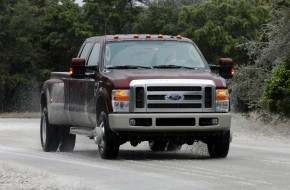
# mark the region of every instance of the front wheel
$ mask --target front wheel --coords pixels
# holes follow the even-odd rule
[[[98,119],[98,126],[101,128],[102,132],[102,137],[101,142],[98,146],[99,153],[102,159],[115,159],[118,155],[119,151],[119,147],[120,145],[118,140],[116,134],[109,129],[108,120],[107,114],[103,111],[100,115]]]
[[[40,131],[41,144],[43,151],[48,152],[53,152],[57,151],[60,141],[60,136],[59,129],[55,126],[51,125],[48,120],[48,115],[47,110],[45,107],[42,112],[41,118]]]
[[[211,139],[209,139],[207,143],[208,149],[209,154],[211,158],[223,158],[227,157],[230,145],[230,130],[223,132],[222,135],[220,135],[216,136]]]

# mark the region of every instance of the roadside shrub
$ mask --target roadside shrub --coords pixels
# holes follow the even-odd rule
[[[289,59],[285,59],[281,65],[275,70],[274,69],[272,77],[268,80],[267,80],[265,88],[262,96],[261,101],[268,106],[270,111],[284,115],[288,117],[290,117],[290,68],[290,61]]]
[[[235,111],[241,112],[245,112],[250,111],[257,109],[261,109],[263,106],[261,102],[260,101],[261,95],[263,91],[263,87],[265,82],[265,78],[269,78],[269,77],[271,73],[264,70],[260,68],[258,68],[254,65],[248,65],[246,66],[237,66],[235,69],[235,75],[233,79],[231,80],[230,87],[232,91],[231,95],[233,107]]]

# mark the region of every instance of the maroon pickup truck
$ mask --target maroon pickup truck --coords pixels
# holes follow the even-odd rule
[[[130,141],[132,146],[136,146],[143,141],[148,141],[151,151],[170,151],[179,150],[183,144],[192,144],[197,141],[201,141],[207,144],[210,157],[215,158],[224,158],[228,154],[230,142],[230,129],[231,121],[229,95],[225,79],[233,77],[233,64],[231,58],[222,58],[219,65],[209,65],[196,45],[190,40],[181,36],[149,35],[133,35],[112,35],[92,37],[85,40],[76,58],[72,59],[70,72],[52,72],[50,79],[44,83],[41,93],[41,108],[42,112],[40,130],[41,144],[44,151],[73,151],[77,135],[84,135],[94,140],[98,147],[100,155],[103,159],[115,159],[118,155],[120,145]],[[214,74],[210,69],[217,69],[220,75]]]

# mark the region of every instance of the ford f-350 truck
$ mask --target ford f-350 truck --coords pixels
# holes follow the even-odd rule
[[[192,144],[197,141],[201,141],[207,144],[210,157],[215,158],[223,158],[227,156],[230,144],[230,131],[231,121],[229,95],[225,79],[233,77],[233,61],[229,58],[221,58],[219,65],[209,65],[196,45],[191,40],[181,36],[153,35],[141,35],[111,35],[92,37],[85,40],[76,58],[72,59],[70,72],[52,72],[50,79],[44,83],[41,93],[41,119],[40,130],[41,144],[44,151],[73,151],[76,140],[76,135],[84,135],[94,140],[98,147],[100,156],[104,159],[115,159],[118,155],[120,145],[130,141],[132,146],[136,146],[143,141],[148,141],[151,151],[168,151],[179,150],[183,144]],[[217,69],[220,74],[214,74],[211,69]]]

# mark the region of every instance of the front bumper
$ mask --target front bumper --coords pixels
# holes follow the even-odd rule
[[[127,113],[121,114],[117,113],[109,114],[109,123],[111,131],[120,132],[124,131],[129,132],[189,132],[195,132],[212,131],[216,131],[229,130],[231,125],[231,113]],[[151,122],[147,122],[146,125],[140,125],[136,126],[130,125],[130,119],[146,120],[150,120]],[[217,119],[218,123],[216,124],[211,124],[207,125],[200,121],[208,120],[212,119]],[[193,121],[190,125],[182,121]],[[181,121],[180,125],[173,120]],[[170,122],[166,122],[166,120],[173,121],[174,125]]]

